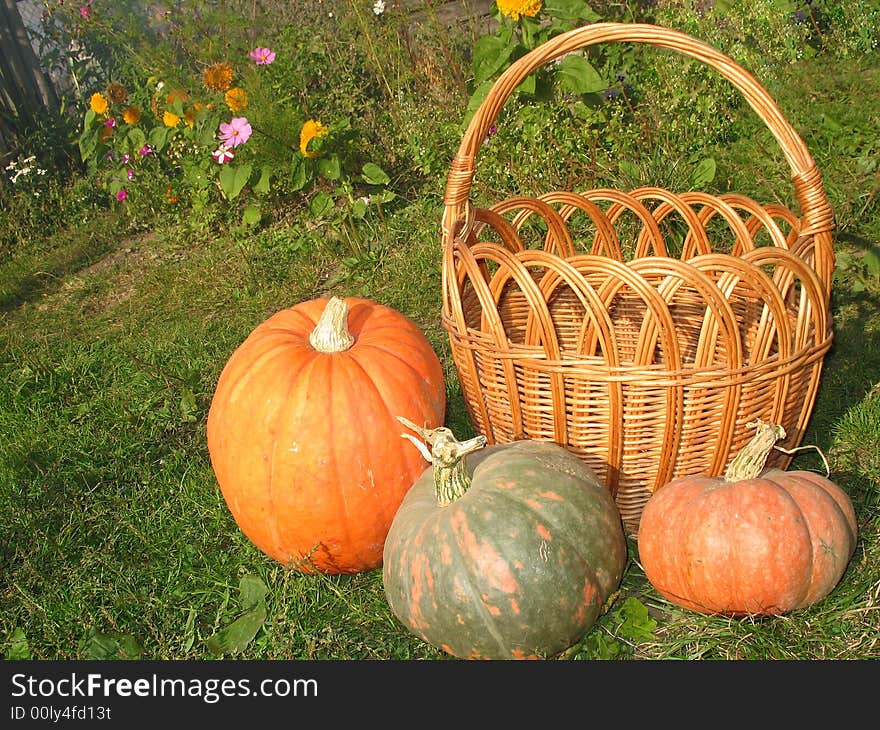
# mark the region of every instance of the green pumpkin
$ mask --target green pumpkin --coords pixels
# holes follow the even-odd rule
[[[485,448],[484,436],[459,443],[447,428],[425,430],[401,419],[430,445],[430,450],[408,435],[432,464],[405,495],[386,538],[383,556],[383,578],[386,597],[395,616],[419,638],[461,659],[539,659],[552,657],[576,643],[595,624],[608,598],[619,586],[627,559],[626,542],[619,512],[609,491],[600,484],[591,468],[561,446],[548,442],[522,441]]]

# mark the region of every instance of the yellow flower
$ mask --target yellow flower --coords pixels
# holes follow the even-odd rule
[[[233,72],[230,66],[224,63],[215,63],[205,69],[203,76],[203,83],[208,88],[217,91],[225,91],[229,89],[232,83],[233,76]]]
[[[307,157],[313,158],[318,156],[318,153],[309,150],[308,146],[313,139],[322,137],[328,134],[328,128],[316,120],[309,119],[304,124],[300,133],[300,149],[302,154]]]
[[[248,105],[248,98],[245,89],[238,87],[233,87],[226,92],[224,97],[227,105],[232,112],[237,112],[246,109]]]
[[[497,7],[502,14],[516,20],[522,15],[529,17],[533,17],[537,15],[541,9],[542,5],[542,0],[496,0]]]
[[[180,121],[180,117],[172,112],[166,110],[163,115],[162,119],[165,126],[173,128],[177,126]]]
[[[90,108],[97,114],[106,114],[108,110],[109,106],[107,99],[99,92],[92,93],[90,100]]]
[[[135,106],[130,106],[123,111],[123,118],[124,122],[130,125],[135,125],[141,120],[141,112],[139,108]]]
[[[124,104],[128,98],[127,90],[120,83],[113,82],[108,85],[107,90],[107,94],[111,103],[118,104]]]

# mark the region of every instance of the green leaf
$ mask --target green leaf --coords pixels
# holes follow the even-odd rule
[[[712,158],[704,158],[697,166],[692,179],[692,184],[695,189],[701,189],[714,180],[716,172],[716,161]]]
[[[83,130],[85,131],[89,129],[97,116],[93,109],[89,108],[86,112],[84,116]]]
[[[87,635],[81,649],[84,658],[98,660],[121,659],[139,659],[143,654],[143,649],[140,644],[133,636],[116,632],[110,632],[106,633],[91,629]]]
[[[657,626],[657,621],[650,617],[647,607],[637,599],[633,597],[628,597],[619,608],[615,609],[615,616],[621,621],[615,634],[636,643],[654,639],[654,630]]]
[[[261,600],[257,605],[246,611],[231,624],[213,635],[206,641],[206,646],[214,655],[233,654],[242,651],[253,639],[265,621],[267,613],[265,603]]]
[[[366,215],[367,207],[367,203],[363,198],[359,198],[352,203],[351,208],[351,214],[354,218],[358,219],[362,219]]]
[[[149,136],[149,143],[159,150],[163,149],[167,142],[171,129],[167,127],[162,126],[160,127],[156,127],[151,130]]]
[[[240,597],[239,600],[242,609],[247,610],[252,608],[265,599],[268,593],[268,588],[260,576],[253,574],[246,574],[240,579],[239,586]]]
[[[98,144],[98,129],[93,130],[88,130],[81,135],[78,141],[78,143],[81,159],[85,162],[94,154]]]
[[[536,92],[536,88],[537,81],[535,75],[529,75],[516,87],[515,92],[534,96]]]
[[[138,127],[131,127],[127,133],[127,139],[131,149],[134,151],[140,150],[146,143],[146,136],[143,130]]]
[[[362,170],[364,183],[365,182],[372,185],[387,185],[390,181],[390,177],[376,164],[369,162],[364,164]]]
[[[316,163],[318,174],[328,180],[338,180],[341,175],[341,165],[338,156],[334,155],[328,157],[319,159]]]
[[[318,218],[322,217],[330,211],[334,206],[334,199],[324,191],[318,191],[310,202],[309,207],[310,213],[313,217]]]
[[[292,161],[290,175],[290,182],[292,190],[296,191],[304,188],[308,182],[310,177],[307,165],[306,160],[298,155],[295,155]]]
[[[516,44],[494,35],[482,36],[475,44],[473,51],[472,70],[474,78],[474,83],[478,86],[491,77],[505,65],[515,49]]]
[[[633,185],[638,185],[641,178],[641,173],[639,167],[634,163],[629,160],[624,159],[619,161],[618,166],[620,170],[623,174],[628,184]]]
[[[880,283],[880,247],[876,246],[876,245],[866,251],[863,261],[867,269],[868,274]]]
[[[260,177],[257,183],[253,187],[254,192],[259,195],[263,195],[269,192],[271,179],[274,172],[271,166],[263,166]]]
[[[184,388],[179,401],[179,410],[182,422],[196,422],[197,405],[194,393],[188,388]]]
[[[245,208],[242,215],[242,225],[247,226],[258,226],[262,219],[262,213],[260,207],[255,203],[249,203]]]
[[[586,3],[581,0],[546,0],[543,7],[545,12],[552,17],[572,21],[580,21],[595,22],[601,20],[602,16],[593,11]]]
[[[237,197],[248,181],[252,172],[252,165],[248,163],[233,167],[227,163],[221,171],[219,177],[220,185],[225,197],[229,200],[231,200]]]
[[[571,54],[562,59],[557,68],[557,77],[562,89],[578,95],[598,92],[606,89],[608,85],[596,69],[588,62],[584,56],[577,54]]]
[[[493,81],[485,81],[479,85],[471,95],[469,99],[465,115],[462,124],[462,128],[466,127],[473,115],[480,106],[488,94],[493,85]]]
[[[207,640],[206,645],[213,654],[218,655],[238,652],[244,649],[253,639],[265,621],[267,614],[265,600],[268,590],[267,586],[260,576],[253,574],[247,574],[239,581],[239,603],[244,612],[230,625],[216,633]]]
[[[24,631],[21,627],[16,627],[9,638],[9,642],[4,654],[5,660],[27,660],[32,658],[32,654]]]

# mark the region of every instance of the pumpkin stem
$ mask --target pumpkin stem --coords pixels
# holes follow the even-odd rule
[[[465,466],[465,456],[482,448],[487,444],[486,436],[480,435],[462,442],[457,441],[452,431],[444,427],[433,429],[421,428],[404,417],[398,416],[398,420],[412,430],[419,434],[424,444],[408,433],[401,435],[414,443],[429,463],[433,464],[433,474],[438,502],[442,506],[447,506],[462,496],[471,485],[471,478]]]
[[[774,447],[777,440],[785,437],[786,433],[782,426],[764,422],[760,419],[747,424],[756,428],[756,433],[750,442],[743,447],[730,463],[724,475],[725,481],[730,482],[744,481],[758,477],[763,470],[770,452]]]
[[[309,341],[316,351],[329,354],[347,350],[354,344],[355,339],[350,333],[347,327],[348,308],[344,300],[334,296],[328,302],[315,328],[310,334]]]

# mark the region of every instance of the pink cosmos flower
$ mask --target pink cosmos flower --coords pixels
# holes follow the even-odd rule
[[[89,19],[91,16],[91,10],[89,6],[90,5],[80,6],[79,11],[80,15],[85,19]]]
[[[116,127],[117,125],[116,120],[113,118],[108,118],[104,123],[105,127],[112,128]]]
[[[142,156],[147,156],[155,154],[155,149],[151,144],[146,144],[141,147],[138,153]]]
[[[133,179],[135,174],[133,169],[129,168],[126,173],[127,177],[129,181]]]
[[[258,47],[249,52],[249,57],[255,61],[257,65],[268,65],[274,62],[276,56],[275,52],[265,47]]]
[[[121,158],[123,164],[127,164],[131,157],[129,153],[124,153]]]
[[[212,156],[218,164],[222,164],[233,159],[234,157],[234,153],[231,146],[222,143],[219,147],[212,152]]]
[[[229,123],[221,123],[219,139],[228,146],[235,147],[246,142],[252,134],[252,128],[246,117],[236,117],[231,119]]]
[[[115,196],[118,201],[123,201],[127,199],[128,195],[127,191],[123,188],[118,191]]]

